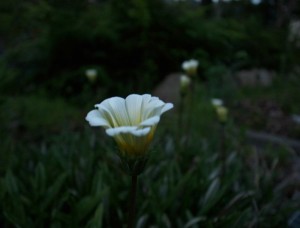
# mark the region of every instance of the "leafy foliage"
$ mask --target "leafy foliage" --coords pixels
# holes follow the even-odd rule
[[[243,129],[230,119],[225,128],[226,136],[221,135],[222,129],[210,104],[210,97],[224,97],[230,105],[239,100],[248,97],[255,99],[261,95],[270,96],[291,112],[299,112],[298,101],[299,75],[294,74],[288,78],[286,74],[297,62],[298,50],[286,44],[286,31],[266,26],[254,8],[241,3],[227,10],[221,18],[211,16],[212,8],[180,2],[173,4],[158,0],[147,0],[61,1],[56,0],[22,1],[0,1],[1,12],[0,17],[0,97],[1,119],[0,134],[0,227],[123,227],[127,222],[127,208],[130,183],[129,178],[121,168],[114,144],[101,130],[85,127],[84,117],[93,105],[107,96],[149,92],[168,73],[180,70],[180,62],[193,57],[199,60],[199,79],[201,83],[196,83],[196,93],[188,130],[177,129],[178,113],[174,112],[162,119],[146,169],[139,177],[138,190],[137,227],[183,227],[187,228],[204,227],[284,227],[297,207],[296,187],[286,177],[290,175],[290,169],[298,157],[285,148],[268,148],[261,151],[247,144]],[[281,73],[272,88],[237,88],[233,76],[235,71],[253,67],[273,68]],[[90,68],[97,69],[97,80],[91,83],[85,76],[85,71]],[[178,135],[182,136],[186,141],[178,141]],[[226,154],[221,156],[221,151],[225,149]]]
[[[264,228],[267,220],[269,226],[284,225],[295,206],[283,190],[276,190],[281,183],[282,167],[288,165],[290,160],[283,148],[262,156],[250,147],[244,146],[244,138],[236,126],[229,124],[226,128],[226,173],[221,172],[223,163],[220,159],[220,127],[215,121],[213,110],[204,96],[194,111],[212,117],[198,121],[194,118],[190,142],[183,147],[177,148],[174,122],[177,118],[173,112],[164,120],[157,133],[157,138],[145,171],[139,176],[138,195],[138,212],[137,227],[161,226],[172,227],[196,227],[205,226],[224,227],[260,225]],[[99,130],[82,129],[80,130],[55,133],[48,132],[47,136],[28,143],[26,138],[12,138],[6,137],[1,150],[1,205],[2,212],[0,223],[3,228],[13,225],[17,227],[120,227],[127,223],[127,203],[130,183],[129,178],[123,170],[114,150],[113,142]],[[274,219],[274,214],[280,215]]]
[[[1,88],[15,87],[6,92],[10,94],[33,93],[37,90],[42,90],[52,96],[75,96],[80,92],[84,91],[84,69],[92,66],[100,68],[102,77],[100,83],[106,83],[107,93],[125,95],[131,90],[140,91],[148,91],[168,73],[175,70],[183,60],[192,57],[201,60],[201,75],[206,78],[213,67],[220,64],[230,68],[238,66],[236,57],[241,52],[245,53],[246,58],[239,67],[264,67],[278,69],[286,51],[285,41],[286,37],[284,30],[278,30],[264,26],[259,17],[250,16],[243,19],[239,18],[239,14],[233,14],[221,19],[212,19],[206,15],[205,7],[194,7],[188,4],[168,4],[158,0],[135,0],[122,2],[112,0],[95,3],[87,1],[74,1],[71,6],[68,1],[40,1],[36,4],[29,1],[24,1],[17,8],[7,3],[0,3],[12,13],[3,18],[5,34],[3,40],[5,47],[0,66],[5,83],[1,83]],[[7,30],[8,26],[17,29]],[[18,79],[18,85],[12,85]],[[107,85],[106,81],[115,82]],[[243,10],[242,3],[239,9]]]

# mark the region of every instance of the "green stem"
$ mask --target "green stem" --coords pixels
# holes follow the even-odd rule
[[[195,111],[193,106],[194,104],[195,86],[195,82],[191,84],[191,90],[189,95],[188,98],[187,102],[187,106],[186,110],[187,114],[186,126],[185,133],[187,137],[185,142],[185,146],[188,145],[189,145],[189,141],[191,137],[191,126],[193,121],[193,117],[194,111]]]
[[[182,93],[180,93],[179,107],[178,112],[179,116],[178,117],[178,130],[177,128],[178,135],[178,139],[177,144],[178,142],[178,148],[180,148],[180,144],[182,139],[183,133],[183,127],[184,129],[183,120],[184,110],[185,106],[184,108],[185,95]]]
[[[135,212],[136,198],[137,180],[137,175],[134,175],[134,174],[130,177],[132,178],[132,182],[130,195],[129,210],[128,224],[128,228],[133,228],[135,223]]]
[[[225,143],[226,143],[225,127],[224,123],[221,123],[220,126],[221,130],[219,131],[221,132],[220,139],[221,143],[220,141],[220,152],[221,168],[221,179],[223,179],[226,174],[226,147]]]

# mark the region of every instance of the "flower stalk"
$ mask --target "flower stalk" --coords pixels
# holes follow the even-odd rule
[[[190,129],[193,116],[192,117],[195,92],[195,86],[197,79],[197,70],[199,63],[198,61],[194,59],[189,59],[191,60],[184,61],[181,66],[184,71],[189,78],[189,80],[182,77],[181,76],[181,81],[183,85],[188,83],[188,86],[186,86],[185,91],[187,94],[187,87],[188,87],[189,92],[186,103],[186,107],[184,107],[186,109],[187,115],[185,130],[182,131],[187,135],[185,142],[184,142],[187,146],[189,137],[188,136],[190,133]],[[193,83],[190,82],[193,77]],[[179,118],[179,123],[180,121],[180,116]],[[182,105],[184,104],[179,104]],[[183,110],[183,106],[182,109]]]
[[[185,135],[186,131],[187,124],[185,124],[184,118],[186,111],[187,105],[186,107],[187,99],[189,96],[191,85],[191,79],[189,76],[185,75],[181,75],[180,78],[180,95],[179,99],[178,116],[178,120],[177,139],[178,149],[180,152],[183,145],[182,144],[183,136]]]
[[[226,175],[226,156],[227,158],[226,151],[226,136],[225,123],[220,123],[220,153],[221,171],[221,181]]]
[[[219,151],[219,158],[221,166],[221,171],[220,176],[222,180],[226,174],[226,156],[227,158],[226,149],[226,125],[228,118],[228,110],[224,104],[223,100],[221,99],[215,98],[211,100],[211,103],[214,108],[218,119],[220,131],[219,140],[220,138],[219,144],[220,142]]]
[[[177,143],[178,151],[181,151],[182,145],[182,139],[185,132],[184,119],[185,101],[185,97],[181,92],[180,95],[178,110],[178,119],[177,136]]]
[[[135,224],[136,205],[136,195],[137,189],[138,175],[133,174],[131,177],[131,184],[130,197],[129,206],[128,223],[128,228],[133,228]]]

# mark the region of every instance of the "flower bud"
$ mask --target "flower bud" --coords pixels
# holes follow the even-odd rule
[[[191,80],[188,76],[184,75],[181,75],[180,78],[180,86],[181,92],[182,94],[186,94],[190,85],[191,81]]]
[[[216,108],[220,106],[223,106],[223,100],[216,98],[215,98],[211,99],[211,101],[212,105]]]
[[[97,70],[95,69],[87,69],[85,73],[87,78],[88,78],[89,81],[93,83],[97,78]]]
[[[228,109],[226,107],[222,106],[218,106],[217,108],[216,106],[216,110],[218,118],[221,123],[225,123],[227,121],[228,117]]]
[[[197,60],[193,59],[190,60],[186,61],[185,60],[182,64],[182,69],[190,76],[195,76],[197,74],[197,70],[199,62]]]

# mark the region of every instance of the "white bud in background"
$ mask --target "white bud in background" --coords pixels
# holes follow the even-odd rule
[[[193,76],[197,74],[197,70],[199,63],[197,60],[193,59],[190,60],[186,61],[185,60],[182,64],[182,68],[188,75]]]
[[[97,70],[95,69],[87,69],[85,73],[86,75],[86,76],[90,82],[95,82],[95,81],[97,78]]]
[[[223,100],[217,98],[213,98],[212,100],[211,98],[211,102],[214,107],[222,106],[223,104]]]

